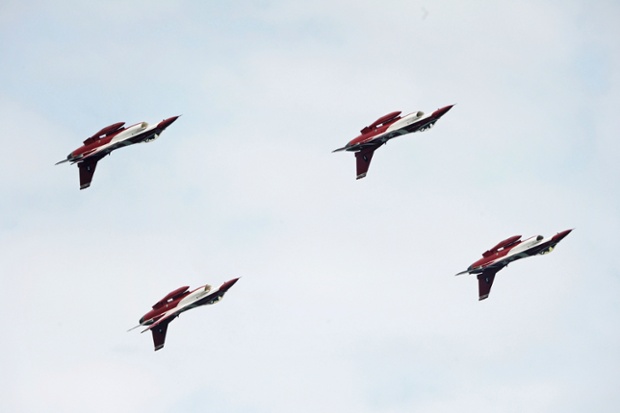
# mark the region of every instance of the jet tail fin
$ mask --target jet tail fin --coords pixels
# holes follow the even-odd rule
[[[478,275],[479,289],[479,301],[486,299],[489,295],[496,273],[497,272],[484,272]]]
[[[154,346],[154,351],[158,351],[164,347],[166,336],[167,331],[168,323],[160,324],[157,328],[151,330]]]
[[[151,331],[154,344],[154,350],[157,351],[164,347],[168,325],[172,320],[170,317],[162,317],[161,319],[149,326],[141,332],[143,333],[150,330]]]
[[[369,168],[374,152],[378,147],[368,147],[370,148],[365,148],[360,151],[355,153],[357,174],[356,179],[361,179],[365,177]]]
[[[78,164],[79,169],[80,185],[80,190],[88,188],[91,184],[95,170],[97,165],[98,159],[88,159]]]

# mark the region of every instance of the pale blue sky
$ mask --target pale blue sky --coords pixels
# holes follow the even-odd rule
[[[620,406],[617,384],[620,380],[620,267],[616,261],[620,215],[618,116],[620,104],[620,6],[614,1],[438,2],[399,1],[225,2],[157,1],[56,2],[8,0],[0,4],[0,118],[2,126],[0,229],[3,340],[0,346],[0,411],[41,412],[205,412],[457,412],[616,412]],[[79,192],[76,166],[53,166],[91,134],[112,122],[152,122],[183,114],[157,141],[120,150],[100,163],[91,188]],[[356,182],[352,154],[331,154],[378,117],[394,110],[429,112],[452,103],[457,104],[431,131],[395,139],[377,152],[367,178]],[[149,335],[126,331],[164,294],[182,285],[218,284],[233,277],[242,277],[220,305],[190,311],[171,324],[165,349],[154,353]],[[512,235],[546,235],[576,227],[551,255],[517,262],[498,274],[490,299],[478,303],[475,277],[453,277],[498,241]]]

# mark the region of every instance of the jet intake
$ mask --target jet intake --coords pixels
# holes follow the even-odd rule
[[[549,246],[549,247],[543,250],[539,253],[541,255],[545,255],[552,252],[554,250],[554,246]]]
[[[154,134],[148,137],[143,140],[143,143],[146,143],[151,142],[159,138],[159,134],[157,133]]]
[[[436,120],[435,120],[433,121],[432,121],[420,128],[419,131],[422,132],[428,130],[432,128],[436,122]]]

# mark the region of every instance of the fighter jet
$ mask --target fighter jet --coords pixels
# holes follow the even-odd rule
[[[482,258],[472,264],[468,269],[455,275],[467,274],[477,274],[479,286],[479,300],[485,300],[489,295],[496,273],[505,267],[511,262],[523,258],[550,253],[560,241],[570,233],[573,229],[569,229],[558,233],[556,235],[546,238],[541,235],[522,240],[520,235],[515,235],[504,240],[482,254]]]
[[[169,293],[164,297],[153,305],[151,310],[139,319],[139,324],[127,331],[143,326],[149,326],[142,333],[150,330],[152,333],[155,351],[162,349],[164,346],[168,325],[172,321],[182,313],[193,308],[200,306],[214,304],[220,301],[228,290],[237,282],[239,278],[235,278],[222,284],[219,288],[214,289],[207,284],[189,292],[189,286],[183,286]]]
[[[428,115],[421,111],[416,112],[401,116],[402,111],[395,111],[381,117],[371,124],[363,128],[360,135],[349,142],[346,146],[337,149],[332,152],[346,151],[355,152],[357,172],[357,179],[364,178],[367,174],[374,151],[391,139],[403,135],[416,132],[421,132],[429,129],[446,113],[455,105],[450,105],[439,109]]]
[[[67,162],[72,164],[77,163],[79,169],[80,183],[80,189],[85,189],[90,186],[98,161],[115,150],[133,144],[152,141],[158,138],[160,134],[178,118],[178,115],[164,120],[155,125],[150,125],[146,122],[142,122],[124,128],[125,122],[119,122],[108,126],[102,129],[84,141],[82,146],[70,153],[67,158],[56,163],[56,165]]]

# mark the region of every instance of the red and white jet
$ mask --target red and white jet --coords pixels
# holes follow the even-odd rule
[[[90,186],[98,161],[115,150],[133,144],[152,141],[158,138],[160,134],[178,118],[178,115],[164,120],[155,125],[150,125],[146,122],[142,122],[128,127],[124,127],[125,122],[119,122],[106,127],[102,129],[84,141],[82,146],[70,153],[67,158],[56,163],[56,165],[67,162],[77,163],[79,168],[80,182],[80,189],[84,189]]]
[[[357,179],[364,178],[367,174],[374,151],[391,139],[406,134],[428,130],[446,113],[455,105],[450,105],[439,109],[428,115],[420,111],[401,116],[402,111],[395,111],[381,117],[370,125],[363,128],[360,135],[349,142],[346,146],[337,149],[332,152],[347,151],[355,152],[357,171]]]
[[[472,264],[468,269],[455,275],[459,275],[467,273],[472,274],[477,274],[479,285],[479,300],[485,300],[489,295],[496,273],[505,267],[511,262],[519,259],[533,256],[538,254],[543,255],[551,252],[560,241],[570,233],[572,229],[560,232],[553,236],[545,238],[541,235],[522,240],[520,235],[516,235],[508,238],[502,241],[492,248],[484,252],[482,258]]]
[[[129,330],[129,331],[142,326],[149,326],[142,333],[150,330],[152,333],[155,351],[159,350],[164,347],[168,324],[182,313],[193,308],[200,306],[214,304],[220,301],[228,290],[237,282],[239,278],[235,278],[222,284],[219,288],[214,289],[207,284],[189,292],[189,286],[183,286],[169,293],[164,297],[152,306],[152,310],[145,314],[139,321],[139,325]]]

